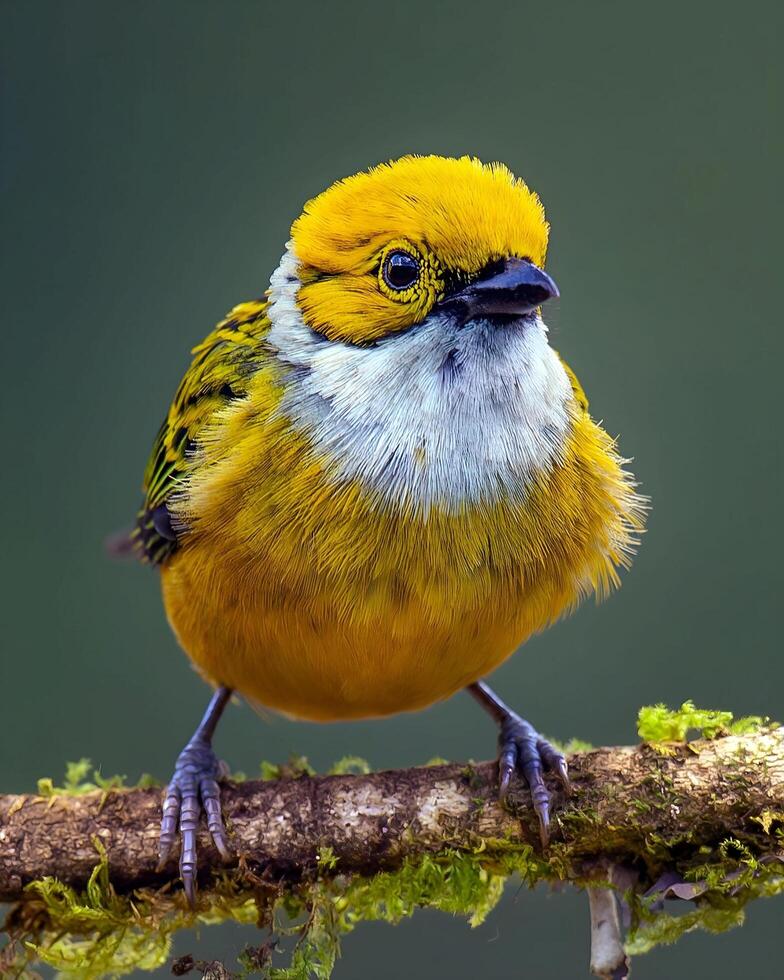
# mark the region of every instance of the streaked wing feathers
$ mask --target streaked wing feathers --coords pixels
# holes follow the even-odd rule
[[[193,359],[180,384],[167,415],[158,433],[145,471],[143,487],[144,503],[138,515],[134,536],[136,551],[144,561],[159,565],[174,552],[178,545],[177,529],[173,527],[167,502],[187,478],[189,470],[194,464],[200,436],[217,411],[230,401],[245,396],[249,378],[263,352],[264,339],[269,328],[265,299],[239,305],[192,351]]]

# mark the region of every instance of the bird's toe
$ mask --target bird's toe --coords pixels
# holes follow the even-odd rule
[[[211,746],[205,740],[196,738],[189,742],[178,758],[172,778],[167,788],[164,801],[159,842],[159,868],[164,865],[174,849],[178,831],[180,838],[179,868],[185,894],[191,907],[195,906],[198,863],[197,838],[202,812],[206,817],[208,829],[216,848],[224,860],[230,859],[231,851],[221,809],[219,780],[225,777],[225,766],[219,762]]]

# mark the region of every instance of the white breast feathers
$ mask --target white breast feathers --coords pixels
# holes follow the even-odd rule
[[[391,334],[368,347],[330,340],[312,331],[304,322],[296,300],[299,284],[296,259],[289,247],[271,281],[269,343],[291,370],[280,410],[309,437],[315,453],[326,459],[335,479],[357,480],[389,502],[426,511],[433,505],[451,511],[467,503],[492,502],[503,496],[521,496],[533,477],[558,459],[570,427],[571,386],[560,359],[547,342],[547,328],[539,317],[500,326],[480,319],[461,326],[448,316],[433,314],[407,331]]]

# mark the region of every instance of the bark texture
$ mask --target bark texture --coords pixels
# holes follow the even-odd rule
[[[552,840],[544,859],[557,859],[557,876],[591,877],[591,867],[633,866],[644,880],[654,881],[673,860],[681,868],[700,862],[699,848],[716,847],[729,837],[742,841],[758,857],[778,855],[779,844],[770,822],[784,822],[784,727],[667,747],[603,748],[570,757],[573,793],[567,800],[553,779],[549,783],[553,798]],[[241,869],[269,879],[296,881],[316,870],[326,847],[336,859],[335,871],[367,873],[398,866],[404,858],[447,848],[477,850],[484,842],[490,854],[525,842],[539,852],[538,832],[522,783],[513,788],[510,813],[495,802],[496,766],[488,762],[474,765],[447,765],[353,776],[328,776],[226,784],[223,795],[224,809]],[[51,875],[74,887],[84,886],[98,860],[94,837],[106,848],[113,886],[120,892],[163,884],[178,875],[175,858],[158,871],[156,853],[162,793],[155,789],[127,789],[73,796],[0,796],[0,900],[19,901],[28,882]],[[210,871],[219,857],[203,833],[199,846],[201,888],[209,889]]]

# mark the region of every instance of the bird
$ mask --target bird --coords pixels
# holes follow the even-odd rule
[[[237,305],[195,349],[158,434],[143,479],[143,500],[130,541],[137,556],[159,570],[166,615],[179,643],[214,692],[203,718],[178,758],[163,801],[159,849],[162,868],[179,843],[179,872],[189,903],[196,901],[197,835],[202,818],[222,859],[232,856],[219,793],[224,771],[212,745],[217,722],[233,694],[288,717],[323,722],[379,717],[418,710],[466,689],[498,725],[498,796],[503,802],[516,772],[528,787],[543,846],[548,843],[552,800],[543,775],[550,771],[568,792],[566,756],[492,691],[485,678],[531,637],[593,594],[601,598],[617,586],[636,550],[648,507],[613,438],[593,419],[577,377],[549,342],[541,307],[560,293],[544,267],[550,230],[540,198],[505,165],[464,157],[406,155],[337,181],[305,205],[262,298]]]

